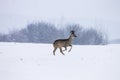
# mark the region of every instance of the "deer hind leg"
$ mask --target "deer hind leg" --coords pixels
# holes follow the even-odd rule
[[[62,50],[62,48],[59,48],[61,53],[64,55],[65,55]]]
[[[72,45],[68,45],[71,46],[70,50],[67,52],[70,52],[72,48]]]
[[[67,47],[63,47],[66,49],[62,51],[65,51],[67,50]]]
[[[55,47],[54,46],[53,55],[55,55],[55,51],[58,49]]]

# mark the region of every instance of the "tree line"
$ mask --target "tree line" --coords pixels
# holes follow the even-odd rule
[[[71,29],[72,30],[74,30],[77,36],[78,37],[73,40],[73,44],[88,45],[92,45],[107,44],[107,35],[103,32],[99,30],[91,28],[87,29],[84,28],[77,24],[73,24],[67,25],[63,28],[59,29],[53,24],[43,22],[39,22],[37,23],[32,23],[27,25],[27,27],[22,29],[18,31],[13,31],[8,34],[0,34],[0,42],[20,42],[35,43],[51,43],[55,42],[53,41],[57,39],[68,38],[70,34]]]

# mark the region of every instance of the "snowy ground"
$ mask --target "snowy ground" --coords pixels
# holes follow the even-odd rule
[[[60,53],[58,49],[55,56],[53,56],[52,49],[53,51],[53,46],[50,44],[42,44],[22,43],[2,43],[1,41],[0,46],[0,80],[120,80],[120,45],[118,44],[114,44],[102,46],[94,46],[80,45],[73,45],[73,48],[71,52],[70,53],[66,52],[63,53],[67,54],[65,56]]]

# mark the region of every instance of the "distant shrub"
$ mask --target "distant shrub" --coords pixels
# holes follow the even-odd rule
[[[38,22],[40,23],[36,23],[28,24],[26,28],[22,29],[19,31],[13,31],[10,33],[6,35],[1,34],[0,37],[0,41],[11,42],[24,42],[39,43],[51,43],[55,40],[61,38],[68,38],[70,33],[68,33],[72,30],[74,30],[76,34],[78,37],[74,39],[73,44],[78,44],[85,45],[83,44],[92,45],[106,44],[107,42],[107,37],[103,32],[92,28],[88,29],[85,29],[79,25],[78,24],[66,25],[66,27],[62,29],[58,29],[55,27],[58,27],[53,24],[51,24],[43,22]]]

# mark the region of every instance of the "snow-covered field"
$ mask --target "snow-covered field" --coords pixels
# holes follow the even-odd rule
[[[120,44],[116,44],[106,45],[102,46],[102,45],[97,46],[95,45],[73,45],[73,49],[68,53],[66,50],[65,55],[65,56],[60,53],[58,49],[56,52],[56,56],[53,56],[53,48],[52,44],[42,44],[22,43],[2,43],[1,41],[0,46],[0,80],[120,80]]]

